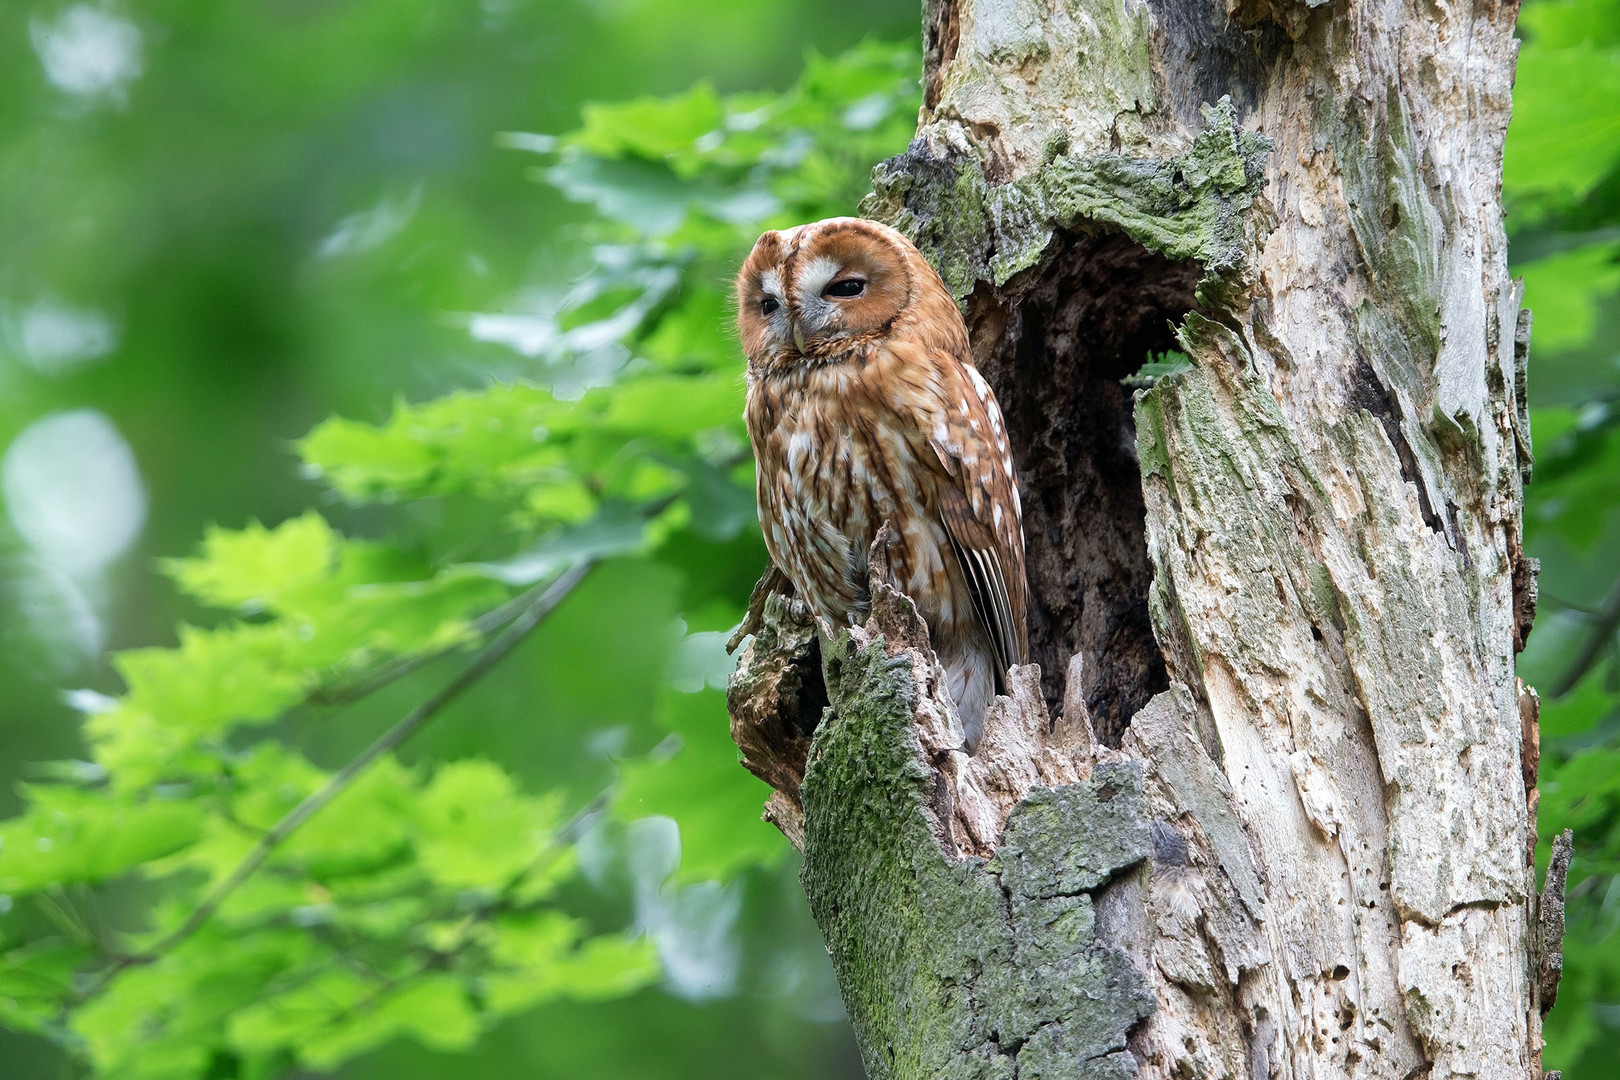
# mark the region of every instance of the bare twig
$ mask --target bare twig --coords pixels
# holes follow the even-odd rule
[[[557,578],[453,680],[401,719],[276,823],[180,926],[145,951],[116,959],[80,996],[80,1002],[100,992],[118,973],[132,966],[154,962],[190,938],[211,919],[225,900],[266,863],[275,850],[298,828],[347,789],[364,770],[412,736],[516,647],[582,580],[593,564],[587,561],[574,566]]]
[[[1540,898],[1539,935],[1539,991],[1540,1011],[1544,1015],[1554,1006],[1564,966],[1563,941],[1565,931],[1566,903],[1565,895],[1569,868],[1573,853],[1573,833],[1567,828],[1554,838],[1544,888]]]

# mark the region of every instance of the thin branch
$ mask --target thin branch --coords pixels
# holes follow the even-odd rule
[[[306,697],[304,704],[324,706],[344,705],[358,700],[461,647],[462,641],[438,649],[387,661],[360,676],[351,683],[317,687]],[[537,587],[523,592],[472,621],[470,625],[476,635],[481,638],[499,628],[534,601],[534,596],[547,587]]]
[[[516,892],[525,875],[550,853],[549,848],[534,859],[493,897],[465,914],[456,930],[458,939],[444,949],[427,949],[425,960],[413,971],[401,976],[380,976],[377,989],[341,1014],[342,1019],[365,1011],[410,980],[436,969],[447,967],[473,940],[474,931],[498,915],[516,909]],[[613,789],[611,784],[574,814],[554,834],[555,841],[561,845],[573,844],[612,799]]]
[[[1589,670],[1606,646],[1612,642],[1616,632],[1620,627],[1620,579],[1617,579],[1596,615],[1596,626],[1569,668],[1552,690],[1551,697],[1560,697],[1575,687]]]
[[[549,846],[511,879],[498,893],[464,915],[457,928],[458,939],[446,949],[425,947],[417,951],[424,957],[413,970],[401,975],[388,975],[354,956],[335,950],[340,961],[360,970],[361,975],[376,984],[374,989],[362,999],[332,1017],[332,1022],[339,1022],[368,1010],[411,980],[436,969],[447,967],[472,941],[473,932],[491,918],[511,910],[522,910],[515,905],[515,894],[525,875],[552,853]],[[554,843],[565,846],[576,842],[597,815],[612,801],[614,785],[609,784],[553,833]],[[253,1005],[307,985],[325,969],[306,971],[273,992],[256,996]]]
[[[361,675],[353,683],[314,688],[304,699],[303,704],[321,706],[344,705],[360,699],[459,648],[462,643],[456,642],[435,651],[392,659]],[[532,596],[550,586],[534,586],[471,621],[472,630],[480,637],[492,633],[529,604]],[[646,521],[651,521],[676,501],[679,495],[671,495],[646,504]],[[748,459],[746,453],[723,463],[727,467]]]
[[[596,815],[605,809],[612,800],[615,786],[611,784],[596,795],[591,801],[577,811],[556,833],[556,841],[565,846],[577,842],[588,829]]]
[[[154,962],[190,938],[211,919],[225,900],[267,862],[271,855],[294,831],[348,788],[368,766],[406,741],[517,646],[578,584],[594,564],[586,560],[563,573],[462,671],[444,687],[405,716],[279,820],[216,887],[182,925],[143,952],[121,958],[110,965],[80,997],[80,1002],[95,995],[123,970],[131,966]]]

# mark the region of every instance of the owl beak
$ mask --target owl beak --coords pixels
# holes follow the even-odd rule
[[[796,319],[791,322],[793,338],[797,348],[802,354],[804,351],[804,336],[802,328]]]

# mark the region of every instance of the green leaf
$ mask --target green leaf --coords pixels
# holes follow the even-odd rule
[[[614,160],[583,154],[571,148],[563,153],[559,162],[545,173],[548,181],[572,201],[591,205],[599,215],[621,223],[648,237],[664,237],[676,231],[694,210],[708,210],[723,221],[749,215],[756,206],[772,212],[777,204],[771,193],[755,188],[741,199],[716,183],[682,179],[666,164],[637,160]]]
[[[740,426],[743,404],[743,383],[735,375],[728,377],[714,375],[694,376],[654,375],[622,383],[611,388],[592,392],[605,403],[603,423],[626,434],[647,435],[683,438],[714,428]]]
[[[1526,513],[1526,536],[1533,542],[1548,530],[1578,549],[1590,549],[1607,531],[1620,506],[1620,426],[1602,423],[1576,432],[1565,448],[1554,444],[1550,453],[1539,461],[1533,496]]]
[[[450,974],[432,973],[409,977],[402,983],[393,983],[343,968],[329,967],[280,992],[231,1013],[226,1027],[231,1046],[248,1055],[286,1054],[314,1068],[328,1069],[402,1034],[443,1052],[464,1049],[477,1037],[481,1024],[460,979]]]
[[[1577,196],[1584,194],[1620,161],[1620,49],[1581,45],[1560,49],[1539,49],[1532,43],[1521,52],[1512,126],[1506,157],[1504,185],[1511,193],[1549,188]]]
[[[1620,809],[1620,750],[1601,748],[1578,753],[1561,762],[1555,761],[1542,769],[1539,785],[1541,793],[1540,815],[1544,842],[1561,829],[1572,828],[1579,837],[1593,828],[1593,835],[1603,835],[1595,830],[1602,823],[1614,820]],[[1545,866],[1545,843],[1540,858]],[[1582,854],[1588,858],[1592,851],[1587,847]]]
[[[0,893],[19,894],[79,882],[100,882],[187,847],[203,835],[203,809],[193,802],[171,799],[132,800],[104,790],[86,790],[52,785],[25,787],[30,804],[26,815],[0,823]]]
[[[223,736],[237,725],[268,722],[301,700],[317,678],[303,666],[298,655],[308,645],[283,624],[233,625],[214,630],[181,627],[179,648],[126,650],[113,661],[130,690],[113,708],[90,716],[85,725],[98,763],[108,770],[116,787],[133,791],[165,778],[208,769],[198,750],[204,743]]]
[[[652,757],[625,761],[615,814],[626,820],[655,815],[672,816],[680,826],[681,860],[673,880],[678,883],[728,878],[746,866],[771,863],[785,855],[787,843],[775,829],[762,821],[761,812],[771,789],[743,768],[735,745],[730,738],[723,693],[711,690],[698,693],[667,692],[660,700],[658,720],[680,739],[680,750],[664,758]]]
[[[529,483],[543,481],[551,471],[566,470],[567,458],[561,446],[549,440],[571,434],[578,423],[567,403],[559,403],[548,390],[524,384],[508,384],[476,392],[462,392],[417,405],[397,404],[388,422],[377,427],[335,417],[320,424],[298,444],[307,468],[344,494],[358,500],[427,496],[490,490],[491,485],[517,480]]]
[[[87,945],[58,938],[45,938],[0,954],[0,1023],[15,1030],[45,1033],[60,1019],[60,1002],[74,993],[76,969],[92,957],[92,950]]]
[[[595,937],[580,943],[582,924],[559,913],[551,911],[503,916],[494,923],[496,935],[490,953],[499,968],[485,979],[485,998],[491,1010],[504,1015],[561,997],[592,1001],[622,996],[656,981],[659,971],[655,949],[647,939],[618,936]]]
[[[372,873],[406,857],[413,839],[409,823],[421,795],[416,773],[390,755],[378,759],[349,787],[293,834],[273,860],[273,865],[299,867],[317,881],[355,874]],[[295,787],[289,784],[279,790],[287,809],[291,809]]]
[[[648,519],[639,509],[618,501],[606,501],[593,518],[583,523],[551,531],[525,551],[506,559],[487,563],[465,564],[468,571],[487,575],[508,585],[525,586],[546,580],[585,560],[598,560],[645,551],[652,546]]]
[[[307,933],[282,927],[268,927],[247,938],[235,938],[207,929],[158,962],[124,969],[103,992],[75,1010],[71,1023],[98,1069],[107,1076],[178,1077],[193,1079],[214,1050],[223,1048],[227,1021],[257,1002],[277,981],[290,980],[300,984],[333,961],[331,955],[322,953]]]
[[[1540,690],[1548,690],[1565,675],[1575,651],[1589,634],[1589,620],[1572,611],[1553,609],[1538,617],[1524,652],[1518,657],[1518,673],[1525,681]]]
[[[476,637],[469,620],[509,599],[509,592],[485,577],[452,565],[433,575],[405,580],[379,580],[372,562],[377,555],[389,561],[393,553],[380,551],[379,546],[350,542],[343,547],[339,572],[331,579],[288,592],[281,600],[289,625],[287,632],[298,642],[288,659],[306,668],[327,667],[346,661],[363,663],[370,657],[429,653],[471,641]]]
[[[1519,52],[1515,82],[1513,118],[1507,143],[1504,184],[1509,194],[1548,187],[1579,196],[1620,163],[1620,31],[1620,6],[1612,0],[1543,0],[1525,7],[1519,24],[1527,37]]]
[[[446,973],[424,976],[374,1002],[364,999],[358,1005],[310,1026],[306,1037],[294,1045],[298,1058],[314,1068],[329,1069],[396,1036],[406,1035],[434,1050],[447,1053],[468,1048],[481,1030],[479,1020],[459,979]]]
[[[1620,695],[1606,685],[1605,674],[1602,670],[1593,670],[1572,690],[1560,698],[1542,700],[1539,712],[1542,738],[1554,738],[1587,732],[1620,708]]]
[[[663,314],[638,344],[642,353],[664,367],[695,365],[726,371],[735,369],[740,353],[731,329],[732,318],[727,295],[703,283],[695,282],[682,293],[682,303]]]
[[[556,979],[562,996],[583,1001],[596,1001],[622,997],[656,982],[661,972],[654,945],[647,938],[604,935],[586,940],[576,952],[559,961]]]
[[[524,507],[529,514],[538,519],[573,524],[585,521],[596,511],[598,503],[596,497],[584,480],[576,476],[562,475],[548,483],[536,485],[525,498]]]
[[[597,156],[609,158],[636,156],[653,161],[689,154],[699,139],[720,127],[723,115],[722,104],[712,85],[701,80],[685,93],[666,97],[643,97],[620,103],[586,105],[582,111],[583,126],[569,137],[570,142]]]
[[[339,540],[322,516],[312,511],[270,530],[257,523],[237,531],[209,528],[198,557],[167,561],[166,567],[182,589],[204,603],[221,607],[268,608],[283,591],[324,579],[329,575]]]
[[[1585,342],[1593,332],[1600,304],[1612,302],[1614,295],[1620,292],[1620,245],[1594,244],[1542,259],[1519,268],[1525,280],[1525,304],[1534,311],[1532,346],[1539,350],[1553,350],[1570,347]]]
[[[536,799],[520,795],[509,775],[491,762],[471,760],[443,765],[417,801],[414,816],[418,862],[430,879],[444,887],[498,889],[508,884],[551,848],[555,831],[562,823],[558,796]]]

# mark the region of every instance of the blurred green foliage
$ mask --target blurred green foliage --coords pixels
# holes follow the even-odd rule
[[[0,674],[10,688],[0,726],[1,801],[0,1074],[195,1078],[464,1073],[583,1076],[836,1076],[854,1066],[828,965],[801,903],[786,842],[758,819],[765,788],[737,767],[719,691],[730,662],[720,645],[761,565],[724,288],[735,261],[764,225],[852,211],[872,163],[905,146],[916,117],[916,48],[866,45],[831,61],[810,43],[847,50],[869,32],[914,37],[912,5],[839,4],[808,15],[781,3],[655,4],[349,2],[318,5],[50,5],[1,13],[0,176],[0,422],[6,515],[0,530]],[[444,720],[399,746],[460,671],[482,668],[543,612],[547,618],[512,658],[443,706]],[[171,586],[155,588],[141,555],[197,549],[159,563]]]
[[[785,843],[757,819],[765,789],[738,768],[723,718],[724,640],[761,565],[725,283],[760,228],[853,211],[872,163],[904,147],[915,121],[916,49],[854,44],[868,27],[914,37],[913,5],[799,10],[775,3],[550,5],[353,1],[335,4],[50,6],[0,16],[0,427],[7,519],[0,525],[1,778],[22,780],[0,829],[0,1057],[26,1075],[210,1078],[300,1075],[856,1076],[825,958],[802,908]],[[1577,829],[1566,977],[1546,1056],[1573,1080],[1610,1076],[1620,1022],[1620,502],[1620,258],[1620,0],[1536,0],[1527,7],[1505,184],[1515,265],[1536,315],[1532,392],[1537,452],[1525,540],[1543,562],[1541,617],[1520,669],[1543,693],[1542,836]],[[364,749],[543,609],[550,615],[518,652],[403,748]],[[316,493],[295,483],[277,444],[293,446]]]
[[[1504,178],[1513,268],[1526,282],[1525,304],[1534,311],[1530,375],[1535,464],[1525,512],[1525,547],[1541,561],[1538,620],[1519,665],[1521,676],[1541,694],[1542,741],[1539,866],[1545,871],[1549,839],[1566,827],[1575,833],[1562,988],[1546,1024],[1546,1064],[1573,1080],[1612,1078],[1620,1055],[1620,663],[1616,632],[1620,627],[1620,0],[1534,0],[1521,11],[1519,59]]]

